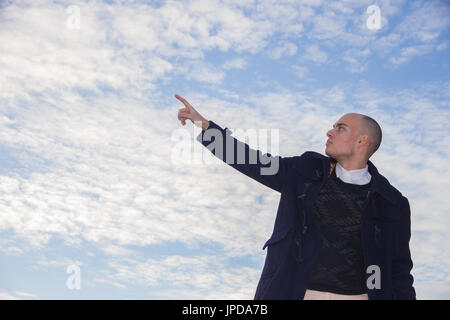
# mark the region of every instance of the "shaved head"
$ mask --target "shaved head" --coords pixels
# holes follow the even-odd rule
[[[382,131],[379,125],[374,119],[370,117],[365,115],[361,115],[361,125],[359,135],[367,134],[369,138],[369,146],[368,153],[369,151],[368,157],[372,156],[378,149],[381,144],[382,138]]]

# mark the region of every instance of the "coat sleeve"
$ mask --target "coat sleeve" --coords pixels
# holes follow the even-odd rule
[[[273,156],[269,153],[262,154],[261,151],[250,148],[247,144],[240,141],[230,135],[231,131],[227,128],[224,129],[211,120],[209,120],[209,126],[207,130],[202,130],[196,139],[210,151],[215,156],[240,172],[251,178],[276,191],[281,192],[283,186],[286,181],[289,169],[299,156],[287,157]]]
[[[410,252],[409,243],[411,235],[411,215],[409,202],[407,198],[403,197],[401,212],[402,217],[399,223],[395,238],[396,239],[395,248],[392,264],[392,278],[393,283],[394,299],[409,300],[416,300],[416,294],[413,285],[414,280],[411,272],[413,265]]]

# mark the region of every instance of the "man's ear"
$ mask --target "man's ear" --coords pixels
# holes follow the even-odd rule
[[[365,145],[369,146],[370,144],[370,140],[368,135],[367,134],[363,134],[358,137],[358,144],[361,146]]]

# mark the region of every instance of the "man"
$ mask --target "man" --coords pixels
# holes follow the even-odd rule
[[[409,243],[411,233],[409,201],[383,177],[369,159],[381,145],[382,132],[376,121],[362,114],[348,113],[340,118],[327,133],[326,156],[316,152],[308,151],[299,156],[289,157],[273,157],[268,153],[264,155],[265,159],[278,162],[278,170],[272,175],[262,174],[263,165],[261,152],[230,136],[231,131],[203,118],[182,96],[174,95],[186,106],[179,110],[178,118],[184,126],[187,118],[203,130],[196,139],[207,148],[219,139],[221,148],[208,149],[217,157],[224,161],[232,149],[232,162],[225,162],[247,176],[281,193],[280,202],[272,235],[263,246],[268,250],[262,274],[257,287],[254,299],[416,299],[411,270],[413,265],[410,254]],[[244,163],[237,161],[237,150],[245,150]],[[247,159],[257,159],[256,164]]]

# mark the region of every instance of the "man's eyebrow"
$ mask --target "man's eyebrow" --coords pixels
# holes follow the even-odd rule
[[[338,123],[334,125],[333,124],[333,128],[336,126],[347,126],[348,128],[348,125],[344,123]]]

